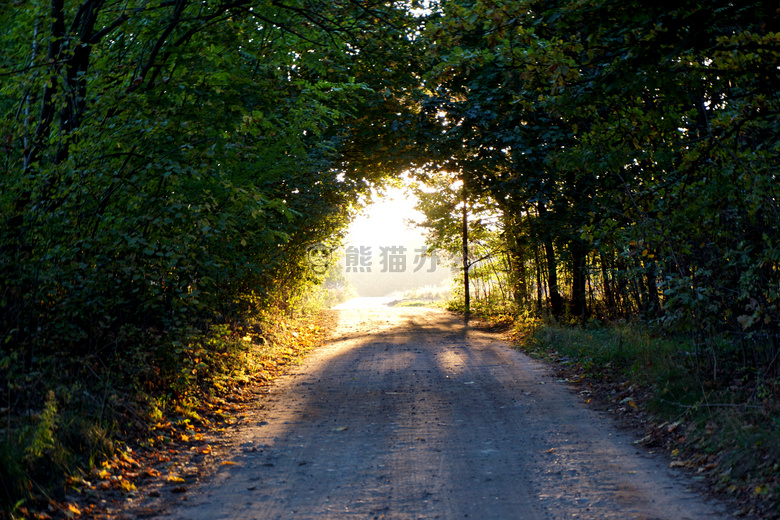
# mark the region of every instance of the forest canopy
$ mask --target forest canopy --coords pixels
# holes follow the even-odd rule
[[[29,2],[3,13],[3,79],[0,101],[4,141],[0,275],[4,343],[27,359],[66,346],[78,355],[119,348],[120,336],[152,328],[185,335],[254,306],[288,299],[308,275],[302,257],[308,244],[331,239],[344,227],[360,195],[385,172],[361,170],[360,138],[373,127],[368,115],[390,109],[394,102],[387,79],[373,77],[377,62],[407,68],[413,42],[407,37],[409,14],[392,6],[349,3],[184,2]],[[385,28],[374,29],[377,19],[385,20]]]
[[[428,23],[425,114],[429,125],[441,129],[420,137],[429,152],[428,169],[448,168],[464,181],[467,197],[491,196],[502,215],[504,241],[520,304],[531,303],[557,316],[617,318],[654,317],[673,328],[697,331],[702,341],[726,334],[771,345],[763,361],[773,363],[778,351],[778,224],[778,110],[780,79],[780,11],[764,2],[717,2],[706,7],[696,3],[535,1],[521,2],[445,2]]]

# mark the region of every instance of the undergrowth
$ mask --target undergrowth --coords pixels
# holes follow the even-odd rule
[[[654,327],[639,323],[600,324],[594,321],[584,325],[559,323],[526,315],[515,318],[514,338],[518,346],[526,352],[554,363],[566,373],[568,380],[586,385],[607,387],[604,396],[611,411],[639,408],[649,413],[655,428],[644,440],[665,444],[674,458],[673,466],[689,468],[699,478],[707,478],[715,489],[732,496],[739,504],[741,513],[759,514],[766,518],[780,518],[780,381],[766,374],[744,369],[740,349],[732,349],[729,355],[720,354],[715,367],[702,348],[687,337],[664,334]],[[730,352],[720,345],[719,352]]]
[[[507,323],[514,322],[515,316],[522,313],[515,302],[497,298],[474,299],[470,303],[469,315],[472,317],[489,321]],[[448,301],[446,305],[447,310],[463,314],[465,311],[465,303],[462,295],[456,295],[456,297]]]
[[[387,305],[394,307],[420,307],[447,308],[448,302],[451,292],[450,288],[444,285],[431,285],[410,289],[403,292],[394,292],[387,296],[392,297],[399,298]]]
[[[65,499],[67,490],[76,482],[84,483],[92,471],[131,445],[152,446],[170,441],[171,435],[163,432],[180,424],[187,429],[194,423],[208,423],[202,416],[212,399],[228,395],[253,382],[273,379],[283,367],[295,362],[314,344],[320,332],[317,317],[320,309],[331,304],[333,295],[311,294],[297,304],[293,313],[290,308],[270,307],[243,318],[212,325],[206,332],[121,329],[106,355],[83,356],[49,355],[27,360],[0,353],[0,382],[5,392],[0,403],[0,519],[44,518]],[[121,491],[132,491],[132,483],[123,481]]]

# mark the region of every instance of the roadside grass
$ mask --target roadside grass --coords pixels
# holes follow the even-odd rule
[[[422,307],[447,308],[449,298],[451,294],[450,288],[445,285],[429,285],[408,290],[401,293],[392,293],[398,296],[398,299],[388,305],[395,307]]]
[[[403,297],[414,300],[445,302],[451,297],[451,289],[448,284],[440,284],[438,285],[430,285],[408,290],[403,293]]]
[[[493,323],[507,325],[513,323],[520,312],[518,306],[513,302],[504,300],[500,298],[490,298],[486,299],[474,299],[470,304],[470,317],[485,320]],[[465,314],[465,303],[462,295],[458,295],[446,302],[446,309],[461,314]]]
[[[633,423],[644,428],[644,438],[637,442],[653,448],[664,447],[673,459],[670,466],[690,469],[696,479],[707,481],[715,491],[733,497],[741,515],[757,515],[763,518],[780,518],[780,380],[744,368],[739,350],[720,347],[716,365],[706,349],[696,346],[689,338],[663,334],[653,327],[638,323],[599,324],[594,321],[583,326],[557,323],[525,315],[516,318],[512,337],[517,347],[529,354],[552,363],[564,379],[580,386],[585,394],[601,401],[606,410],[619,416],[635,414],[640,419]]]
[[[7,520],[93,517],[102,509],[100,498],[107,493],[120,501],[136,494],[136,485],[163,476],[149,465],[160,460],[160,452],[169,455],[179,449],[210,450],[198,444],[205,432],[232,424],[244,403],[258,400],[252,389],[267,384],[301,359],[327,333],[320,311],[298,312],[293,319],[287,309],[263,312],[239,322],[212,327],[206,335],[191,335],[187,341],[167,342],[165,337],[154,331],[124,331],[123,348],[108,359],[95,356],[61,358],[54,356],[38,359],[30,369],[21,360],[2,357],[7,394],[0,411],[0,518]]]
[[[408,299],[405,299],[397,302],[393,302],[390,306],[397,307],[426,307],[441,308],[445,308],[445,304],[443,302],[434,300]]]

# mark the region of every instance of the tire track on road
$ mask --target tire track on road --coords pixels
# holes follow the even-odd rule
[[[313,353],[300,369],[283,379],[273,391],[273,400],[251,418],[251,425],[237,432],[233,449],[234,465],[221,467],[216,476],[196,487],[164,517],[173,520],[235,520],[371,518],[398,519],[636,519],[726,519],[725,508],[689,491],[690,482],[667,468],[664,462],[638,453],[628,437],[618,432],[606,418],[588,408],[564,386],[556,383],[544,366],[513,350],[495,336],[465,326],[458,318],[441,310],[379,307],[340,311],[340,325],[329,343]]]

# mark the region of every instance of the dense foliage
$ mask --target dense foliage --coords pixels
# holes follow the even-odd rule
[[[57,449],[58,406],[85,410],[98,423],[111,423],[107,398],[119,390],[165,392],[182,398],[220,358],[203,351],[218,351],[235,336],[243,336],[240,325],[259,312],[274,307],[290,310],[315,277],[306,264],[307,245],[335,239],[349,220],[360,195],[393,167],[368,171],[360,140],[395,117],[396,92],[412,81],[413,18],[405,9],[387,2],[115,1],[21,1],[0,13],[0,135],[3,141],[0,168],[0,379],[8,421],[3,433],[1,497],[12,505],[33,486],[9,474],[38,466]]]
[[[439,127],[439,135],[425,143],[433,158],[462,174],[469,191],[489,194],[501,211],[506,248],[514,253],[520,301],[536,303],[556,316],[623,318],[638,316],[661,319],[670,329],[691,331],[717,365],[717,345],[724,340],[740,346],[755,367],[776,368],[780,346],[780,282],[778,181],[780,58],[780,12],[765,2],[664,3],[650,2],[507,1],[479,0],[442,3],[438,18],[429,24],[431,66],[426,77],[429,97],[424,113],[430,126]]]
[[[757,378],[778,371],[780,348],[780,208],[778,204],[780,12],[768,2],[607,0],[449,0],[424,5],[376,0],[205,0],[19,0],[0,13],[0,386],[3,390],[2,499],[9,509],[34,490],[32,469],[44,459],[67,467],[63,447],[90,452],[88,427],[110,428],[123,400],[117,394],[165,394],[176,400],[209,383],[203,374],[228,365],[223,357],[253,318],[274,307],[290,314],[314,277],[305,264],[308,244],[337,240],[364,192],[409,167],[438,188],[420,198],[430,217],[432,244],[456,249],[463,203],[472,209],[470,265],[480,291],[556,317],[656,320],[672,331],[689,333],[696,345],[696,366],[717,378],[723,361],[732,358]],[[76,411],[84,428],[66,428],[64,408]]]

